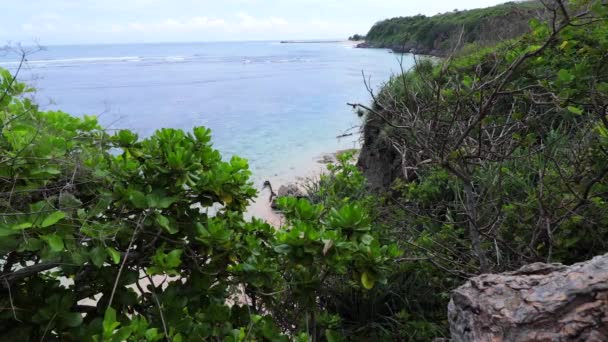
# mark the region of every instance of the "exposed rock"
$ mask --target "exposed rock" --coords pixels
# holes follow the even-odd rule
[[[303,198],[307,197],[304,191],[297,185],[292,183],[293,184],[283,185],[278,189],[277,195],[272,199],[271,207],[274,209],[278,209],[277,200],[282,197],[288,197]]]
[[[608,341],[608,254],[569,267],[559,264],[545,264],[539,263],[526,266],[518,271],[497,275],[483,275],[472,279],[453,292],[451,301],[448,308],[451,333],[454,342],[469,341]]]
[[[316,162],[323,164],[331,164],[336,163],[337,159],[335,154],[325,154]]]
[[[305,195],[303,191],[295,184],[289,184],[287,185],[283,185],[279,188],[278,193],[278,197],[305,197]]]
[[[367,118],[363,131],[363,145],[360,152],[357,164],[365,176],[369,185],[373,189],[381,189],[388,188],[395,179],[401,175],[401,157],[389,142],[383,138],[381,132],[384,124],[379,118],[371,117]]]

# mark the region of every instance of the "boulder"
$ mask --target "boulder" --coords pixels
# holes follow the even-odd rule
[[[298,198],[305,197],[305,195],[303,191],[295,184],[290,184],[286,185],[282,185],[279,189],[277,193],[278,197],[294,197]]]
[[[608,254],[569,267],[561,264],[547,264],[539,263],[528,265],[517,271],[496,275],[483,275],[469,280],[466,284],[454,291],[448,308],[451,333],[454,342],[469,341],[608,341]]]
[[[321,164],[333,164],[337,162],[337,160],[335,154],[325,154],[321,156],[321,157],[317,162]]]
[[[288,197],[303,198],[307,197],[304,191],[297,185],[292,183],[293,184],[283,185],[278,189],[277,195],[273,199],[271,205],[272,209],[278,209],[277,200],[282,197]]]

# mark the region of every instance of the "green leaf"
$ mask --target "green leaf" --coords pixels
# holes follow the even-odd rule
[[[150,208],[154,208],[165,209],[169,208],[171,205],[177,201],[177,197],[173,197],[165,196],[161,193],[154,192],[156,193],[147,194],[146,199],[147,203]]]
[[[129,193],[129,199],[134,206],[139,209],[142,209],[147,208],[147,202],[146,197],[142,192],[135,190],[130,190]]]
[[[34,238],[28,238],[30,239],[25,239],[21,244],[19,248],[19,251],[28,251],[33,252],[38,251],[42,249],[44,245],[44,243],[42,240]]]
[[[146,340],[150,341],[154,341],[158,339],[159,338],[158,329],[156,328],[146,329],[145,336]]]
[[[572,82],[575,78],[575,76],[571,74],[568,70],[562,69],[560,69],[558,73],[558,79],[564,82]]]
[[[83,321],[83,316],[79,313],[73,312],[69,312],[71,313],[66,313],[62,314],[61,319],[63,323],[69,327],[75,328],[81,325]]]
[[[473,83],[473,79],[469,76],[468,75],[464,77],[462,82],[467,88],[471,88],[471,87]]]
[[[12,229],[15,230],[21,230],[33,227],[33,223],[31,222],[24,222],[12,226]]]
[[[373,276],[369,273],[367,272],[363,272],[363,273],[361,276],[361,282],[365,288],[369,290],[373,289],[373,288],[375,284],[375,280]]]
[[[584,112],[584,110],[577,107],[572,106],[568,106],[567,109],[571,112],[578,115],[582,115]]]
[[[133,329],[129,326],[121,328],[112,334],[112,341],[122,342],[124,341],[128,341],[128,338],[132,335],[133,331]]]
[[[116,321],[116,312],[113,308],[109,307],[110,308],[107,308],[104,315],[104,319],[102,324],[103,326],[103,334],[106,339],[107,339],[112,336],[113,331],[120,325],[120,323]]]
[[[175,234],[180,231],[179,230],[173,226],[171,224],[170,220],[166,217],[162,215],[158,214],[157,214],[155,218],[155,220],[159,226],[166,230],[169,234]]]
[[[116,134],[116,138],[117,138],[119,143],[124,146],[129,146],[133,144],[137,141],[138,137],[137,135],[132,132],[128,130],[121,130]]]
[[[67,192],[63,192],[60,196],[59,201],[61,208],[71,208],[69,209],[76,208],[82,206],[82,202],[72,194]]]
[[[114,263],[115,264],[119,264],[120,260],[121,257],[119,252],[115,249],[111,247],[107,247],[106,250],[108,254],[111,258]]]
[[[370,245],[373,240],[374,240],[373,236],[372,236],[368,234],[363,234],[365,235],[361,236],[361,242],[366,245]]]
[[[43,174],[56,175],[61,174],[61,172],[58,168],[51,166],[44,166],[46,167],[41,167],[33,170],[31,171],[31,175],[35,175],[37,176]]]
[[[106,252],[103,248],[98,246],[98,247],[93,248],[90,252],[90,256],[92,263],[100,269],[103,265],[105,261],[106,257]]]
[[[339,342],[344,340],[340,335],[339,333],[335,331],[330,329],[326,329],[325,332],[325,336],[327,340],[327,342]]]
[[[274,251],[280,254],[286,254],[290,253],[292,249],[290,245],[286,244],[282,244],[274,247]]]
[[[64,250],[64,242],[61,236],[60,236],[56,234],[48,234],[50,235],[45,235],[41,236],[42,239],[46,241],[53,252],[60,252]]]
[[[61,211],[56,211],[48,216],[44,219],[41,225],[42,229],[53,225],[65,218],[65,214]]]
[[[17,235],[20,234],[19,232],[14,229],[14,227],[10,228],[7,226],[4,225],[0,226],[0,237],[5,237],[13,235]]]
[[[184,250],[178,249],[175,250],[173,250],[168,254],[167,255],[167,260],[166,258],[167,265],[169,268],[173,268],[178,267],[181,263],[181,256]]]

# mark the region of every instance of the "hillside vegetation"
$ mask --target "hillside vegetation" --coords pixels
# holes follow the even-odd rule
[[[492,45],[500,41],[517,37],[525,33],[529,28],[528,21],[544,12],[544,7],[537,1],[526,1],[524,2],[511,2],[493,7],[463,11],[456,10],[450,12],[429,17],[422,15],[407,17],[400,17],[384,20],[377,23],[371,28],[366,37],[367,46],[379,48],[390,48],[396,51],[405,52],[415,51],[421,54],[444,55],[449,54],[461,39],[461,46],[473,43],[483,46]]]
[[[532,21],[531,32],[518,39],[442,61],[420,60],[412,71],[393,77],[375,97],[372,106],[355,104],[365,117],[364,144],[359,163],[372,185],[379,188],[378,224],[383,223],[405,250],[404,272],[388,283],[393,291],[408,299],[407,311],[411,320],[425,322],[444,329],[445,307],[453,286],[474,275],[507,271],[535,262],[560,262],[568,264],[585,260],[608,252],[608,6],[603,1],[577,1],[568,8],[559,1],[553,1],[548,10],[556,18],[547,22]]]

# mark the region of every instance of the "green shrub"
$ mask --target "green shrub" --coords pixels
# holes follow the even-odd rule
[[[251,184],[247,161],[237,157],[225,162],[219,152],[212,148],[210,131],[202,126],[188,132],[163,128],[144,140],[126,129],[110,134],[102,129],[93,117],[76,118],[62,112],[43,112],[22,94],[30,89],[18,82],[6,71],[0,73],[0,202],[0,256],[2,263],[0,278],[0,331],[5,340],[121,341],[200,340],[239,341],[338,338],[317,299],[329,276],[351,274],[353,286],[371,289],[386,280],[386,265],[397,253],[396,248],[378,243],[367,213],[359,204],[346,201],[318,205],[303,201],[284,201],[288,225],[277,229],[259,220],[245,221],[242,214],[256,193]],[[276,307],[300,313],[287,323],[271,309]],[[285,301],[277,300],[279,293],[291,294]]]

